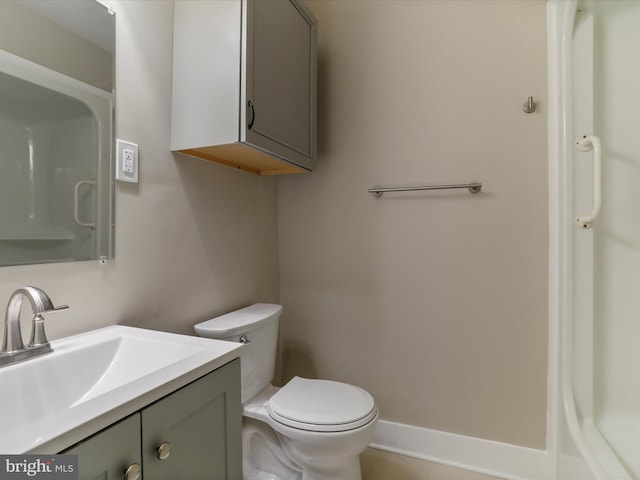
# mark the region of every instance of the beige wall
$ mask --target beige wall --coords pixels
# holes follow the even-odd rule
[[[391,1],[313,0],[308,3],[319,19],[319,168],[311,175],[279,178],[280,297],[284,310],[281,332],[283,379],[298,373],[359,384],[374,394],[383,419],[536,448],[545,446],[547,353],[547,254],[546,56],[545,1]],[[477,197],[463,191],[391,194],[375,200],[366,190],[374,185],[480,181],[485,185]],[[520,107],[530,94],[540,103],[537,113],[526,115]]]
[[[191,334],[194,323],[255,301],[278,301],[276,179],[261,178],[196,159],[172,154],[169,149],[171,98],[172,28],[173,5],[171,1],[124,1],[109,1],[117,13],[117,137],[140,144],[140,185],[118,183],[116,187],[116,258],[102,267],[97,261],[0,268],[0,300],[7,302],[13,289],[25,284],[39,286],[51,295],[55,303],[68,303],[72,309],[47,317],[49,337],[53,338],[106,325],[122,323]],[[24,315],[23,336],[28,338],[30,315]]]

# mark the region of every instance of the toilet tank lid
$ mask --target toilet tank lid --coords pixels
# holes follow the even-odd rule
[[[259,303],[226,314],[195,325],[194,330],[200,336],[212,338],[222,338],[232,336],[252,330],[269,321],[278,318],[282,310],[282,306],[275,304]]]

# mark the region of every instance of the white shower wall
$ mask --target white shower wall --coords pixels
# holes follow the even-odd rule
[[[634,379],[637,375],[640,358],[640,292],[639,288],[640,254],[640,152],[638,115],[640,111],[640,63],[635,61],[640,43],[640,1],[611,1],[591,3],[595,17],[594,131],[601,136],[603,144],[603,186],[604,202],[599,228],[594,230],[594,355],[594,403],[596,422],[604,437],[635,477],[640,477],[640,457],[637,453],[640,442],[640,386]]]
[[[560,416],[559,458],[560,478],[630,479],[640,477],[640,462],[637,455],[637,446],[640,441],[640,390],[633,379],[640,356],[637,346],[640,330],[637,313],[640,309],[637,274],[640,269],[640,224],[638,220],[640,173],[640,147],[637,141],[637,113],[640,106],[640,97],[636,87],[640,81],[640,67],[633,59],[640,40],[640,1],[617,1],[551,2],[552,11],[558,12],[558,57],[559,87],[558,156],[551,164],[558,174],[558,219],[559,256],[557,273],[560,280],[558,294],[561,346],[561,398],[564,409]],[[602,141],[602,211],[590,230],[576,228],[575,216],[591,209],[593,198],[593,152],[580,152],[573,147],[575,140],[585,135],[597,135]],[[577,478],[575,468],[582,472]]]
[[[4,96],[4,107],[0,113],[0,141],[3,146],[3,174],[0,179],[0,188],[6,201],[0,202],[0,264],[15,265],[36,261],[43,262],[70,259],[90,259],[96,257],[96,231],[77,225],[74,220],[74,188],[77,181],[98,178],[101,143],[99,120],[89,106],[77,99],[17,78],[2,74],[2,88],[10,89]],[[88,221],[96,218],[97,196],[90,188],[79,194],[78,217]],[[42,109],[31,108],[35,98],[48,107]]]

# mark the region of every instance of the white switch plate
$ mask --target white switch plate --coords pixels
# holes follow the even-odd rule
[[[117,158],[116,179],[119,180],[129,182],[138,183],[138,145],[121,140],[116,140],[117,154]]]

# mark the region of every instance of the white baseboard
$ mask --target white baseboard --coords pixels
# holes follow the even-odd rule
[[[387,451],[425,460],[448,465],[510,480],[552,480],[554,476],[550,454],[545,450],[540,450],[455,434],[381,420],[378,424],[374,438],[370,445],[371,448]]]

